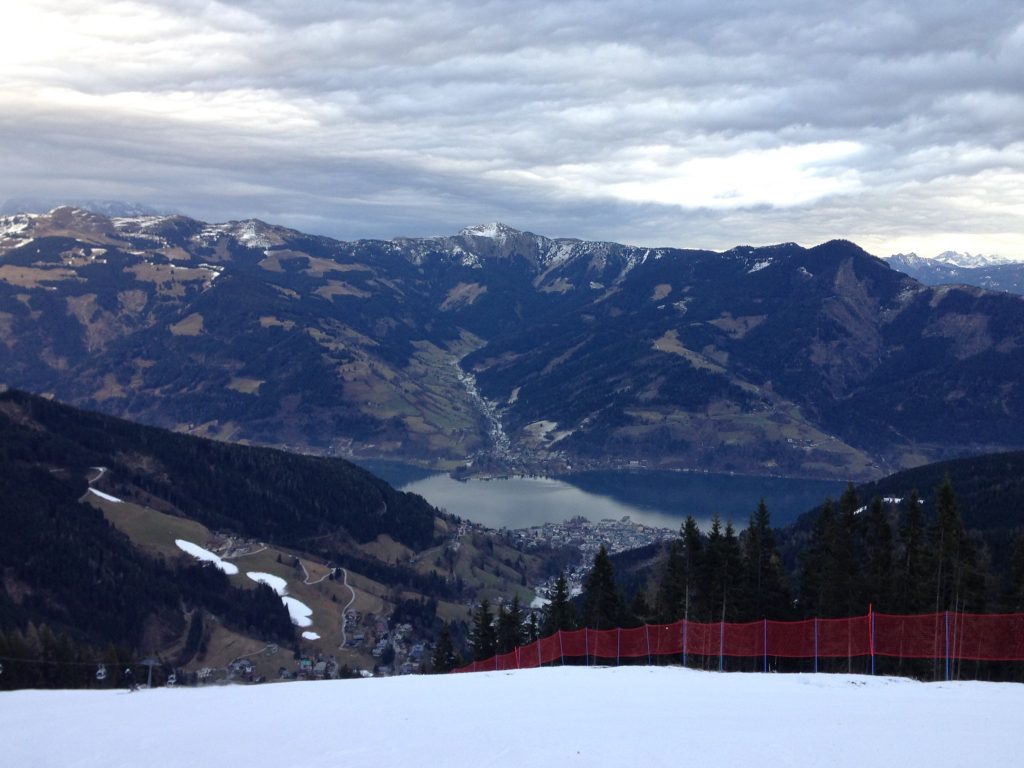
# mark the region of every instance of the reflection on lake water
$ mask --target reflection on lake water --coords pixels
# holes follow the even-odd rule
[[[527,477],[458,481],[446,475],[383,462],[363,462],[364,466],[402,490],[420,494],[433,505],[466,519],[494,528],[523,528],[550,522],[561,522],[580,514],[592,521],[627,516],[645,525],[675,529],[691,514],[705,530],[716,513],[723,521],[732,520],[737,531],[745,527],[760,498],[765,498],[775,527],[786,524],[829,497],[837,498],[845,485],[829,481],[653,471],[608,471],[590,472],[558,479]]]

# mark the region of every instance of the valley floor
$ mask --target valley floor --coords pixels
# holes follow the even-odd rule
[[[903,679],[837,675],[720,674],[669,667],[583,668],[558,667],[528,671],[263,685],[141,691],[19,691],[0,694],[0,738],[5,764],[36,767],[149,766],[160,768],[231,765],[261,768],[336,766],[626,766],[733,765],[820,766],[923,766],[1016,765],[1024,748],[1024,685],[969,682],[921,683]]]

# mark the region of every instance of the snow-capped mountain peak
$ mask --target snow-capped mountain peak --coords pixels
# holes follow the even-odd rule
[[[997,266],[1012,263],[1012,260],[1005,257],[994,255],[972,254],[968,252],[946,251],[934,257],[922,257],[915,253],[900,253],[889,256],[887,260],[900,264],[921,267],[938,264],[953,268],[970,269]]]
[[[934,257],[934,260],[948,265],[966,268],[975,268],[993,266],[1001,264],[1008,263],[1009,259],[995,255],[971,254],[967,252],[946,251]]]
[[[494,222],[490,223],[462,228],[460,235],[467,236],[482,237],[502,241],[511,236],[522,234],[520,231],[499,222]]]

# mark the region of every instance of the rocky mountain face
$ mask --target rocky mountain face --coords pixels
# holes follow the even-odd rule
[[[948,252],[934,258],[921,257],[914,254],[898,254],[888,257],[887,262],[894,268],[928,285],[940,285],[955,284],[976,286],[990,290],[1024,294],[1024,263],[1008,262],[986,257]]]
[[[207,436],[351,456],[398,458],[448,468],[540,470],[632,465],[859,478],[950,456],[1024,445],[1024,299],[973,288],[924,286],[846,241],[833,241],[808,250],[792,244],[719,253],[545,238],[496,224],[469,228],[452,237],[341,242],[252,221],[211,225],[181,217],[109,218],[65,207],[45,215],[0,217],[0,363],[6,383],[141,421]]]

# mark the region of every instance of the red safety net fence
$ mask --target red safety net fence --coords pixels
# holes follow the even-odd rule
[[[927,659],[945,661],[947,672],[951,663],[966,661],[1024,661],[1024,614],[973,614],[950,612],[919,615],[893,615],[871,612],[861,617],[791,621],[761,620],[747,623],[679,621],[669,624],[602,630],[583,629],[558,632],[510,652],[464,666],[455,672],[493,671],[531,668],[583,658],[604,663],[617,663],[626,659],[647,659],[648,664],[658,657],[676,656],[685,664],[688,657],[758,657],[767,658],[804,659],[831,659],[861,657],[889,657],[903,659]]]

